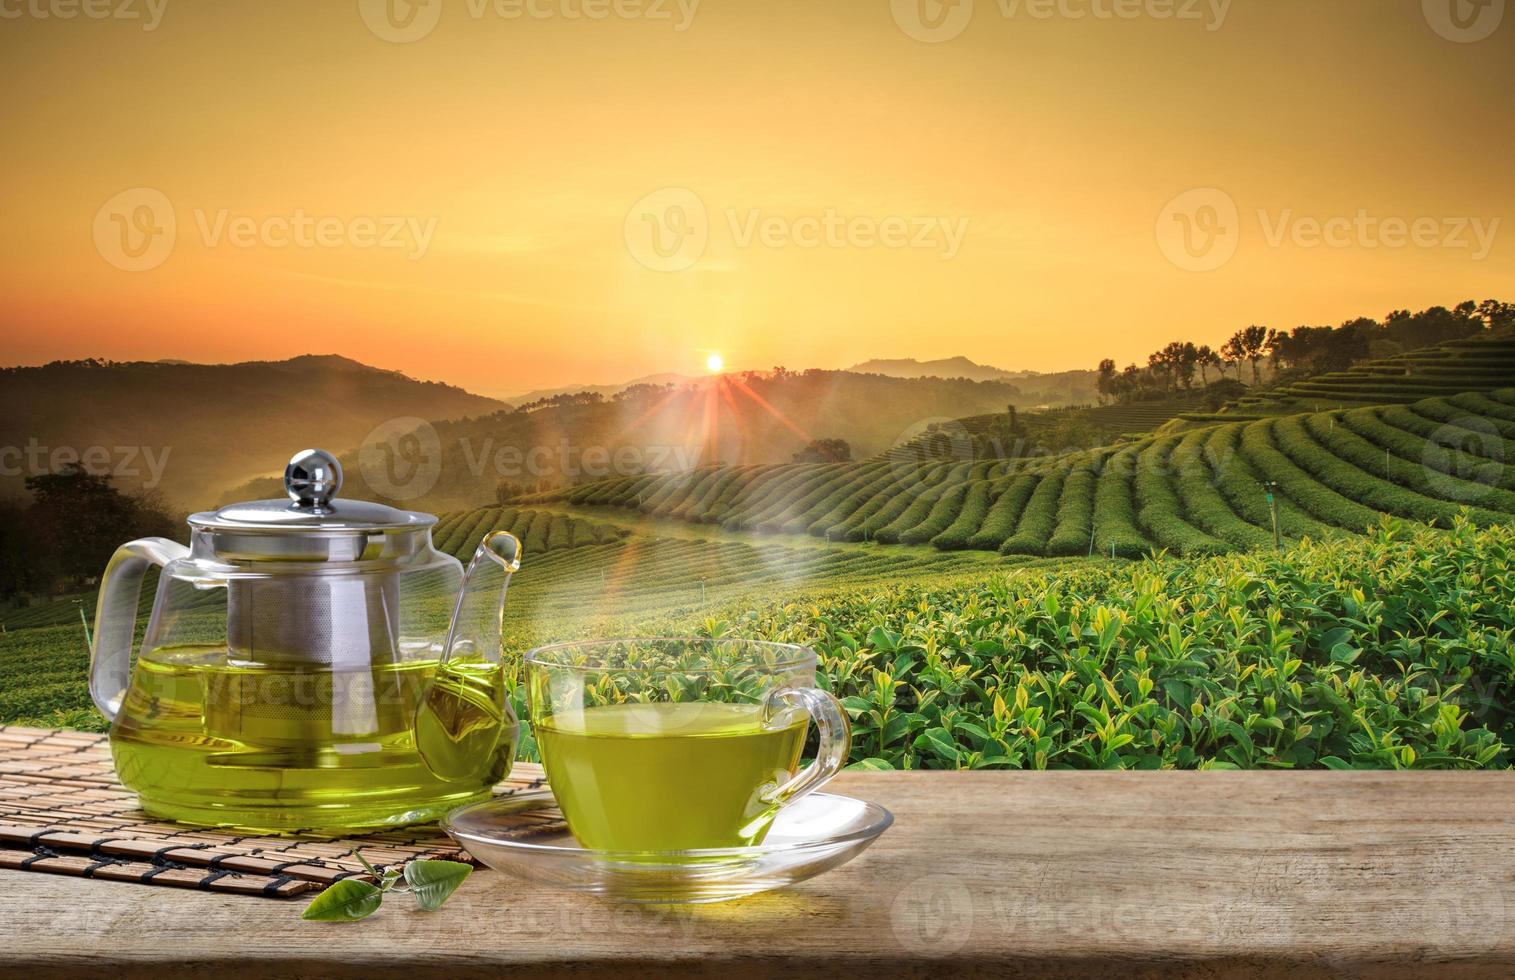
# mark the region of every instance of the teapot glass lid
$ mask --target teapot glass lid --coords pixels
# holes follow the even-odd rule
[[[336,498],[343,479],[341,466],[333,455],[321,449],[306,449],[294,455],[286,467],[284,481],[288,500],[271,499],[230,504],[216,510],[192,514],[187,521],[196,528],[218,531],[314,533],[329,532],[358,532],[420,529],[437,523],[434,515],[404,510],[374,502]]]

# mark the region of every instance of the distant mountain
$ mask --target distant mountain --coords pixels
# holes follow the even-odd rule
[[[924,361],[912,358],[888,359],[874,359],[854,365],[846,370],[859,373],[869,373],[901,378],[937,377],[942,378],[967,378],[973,380],[1010,380],[1028,373],[1022,371],[1019,375],[1002,369],[977,363],[963,356]]]
[[[924,361],[911,358],[870,360],[854,365],[849,371],[884,375],[897,378],[965,378],[978,381],[1000,381],[1013,382],[1027,401],[1036,407],[1054,407],[1092,403],[1097,397],[1096,372],[1089,370],[1077,370],[1049,373],[1030,371],[1009,371],[992,366],[979,364],[963,356]]]
[[[358,445],[379,424],[395,418],[453,419],[494,413],[510,406],[446,384],[418,380],[335,355],[307,355],[286,360],[213,365],[166,362],[73,361],[0,369],[0,495],[22,495],[25,476],[52,471],[81,456],[88,469],[114,471],[117,485],[126,490],[158,486],[172,505],[185,510],[209,507],[229,488],[259,475],[280,471],[292,452],[314,445],[337,451]]]
[[[509,393],[504,396],[513,404],[524,405],[540,400],[566,394],[597,393],[604,397],[609,398],[629,387],[640,384],[664,385],[669,384],[683,385],[704,380],[672,372],[664,372],[644,376],[620,383],[593,385],[571,385],[555,388],[535,389],[520,393]]]

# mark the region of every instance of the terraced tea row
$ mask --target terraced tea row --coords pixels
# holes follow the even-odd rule
[[[1266,484],[1274,485],[1279,537],[1288,539],[1363,531],[1387,515],[1443,526],[1464,510],[1481,527],[1515,519],[1515,471],[1505,460],[1515,461],[1515,389],[1422,400],[1409,406],[1387,406],[1225,423],[1062,456],[1018,460],[942,461],[876,460],[862,463],[719,467],[598,482],[531,498],[538,501],[614,507],[685,521],[717,524],[730,531],[808,534],[830,540],[932,545],[940,550],[984,549],[1031,556],[1103,555],[1132,557],[1164,550],[1188,556],[1268,547],[1275,537]]]
[[[437,549],[465,561],[470,558],[485,534],[494,530],[507,530],[520,540],[526,553],[534,554],[606,543],[625,537],[629,532],[618,526],[547,511],[505,507],[488,507],[442,515],[433,531],[433,543]]]
[[[625,542],[553,553],[533,559],[529,553],[513,582],[510,600],[511,619],[537,626],[587,616],[621,617],[637,612],[687,606],[698,607],[722,597],[748,593],[768,595],[799,589],[809,596],[828,589],[926,576],[973,572],[1002,566],[981,556],[916,553],[890,549],[851,549],[803,547],[637,536]]]
[[[1472,337],[1363,363],[1344,371],[1324,374],[1243,397],[1226,410],[1246,414],[1270,414],[1358,404],[1403,404],[1430,397],[1489,391],[1515,383],[1515,338]],[[1187,420],[1206,421],[1207,416],[1184,415]]]
[[[957,458],[993,459],[1048,455],[1058,439],[1058,430],[1068,426],[1090,440],[1111,441],[1152,431],[1195,407],[1195,399],[1077,407],[1038,412],[1018,412],[1013,421],[1008,413],[973,416],[937,423],[933,428],[880,454],[879,459],[899,461]]]

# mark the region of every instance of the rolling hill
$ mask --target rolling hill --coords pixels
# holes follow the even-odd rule
[[[214,365],[184,363],[75,361],[0,370],[0,446],[20,449],[22,463],[0,477],[0,494],[24,495],[24,478],[37,470],[45,472],[68,460],[66,449],[81,455],[99,447],[92,459],[115,472],[117,485],[128,491],[157,484],[173,506],[191,510],[211,505],[226,488],[263,473],[281,470],[291,453],[308,445],[355,446],[379,423],[399,417],[445,419],[493,413],[509,406],[446,384],[418,380],[336,356],[308,355],[287,360]]]
[[[867,360],[848,368],[850,372],[882,375],[899,378],[962,378],[985,381],[994,380],[1014,383],[1022,393],[1021,406],[1057,406],[1081,404],[1093,401],[1097,395],[1095,372],[1084,370],[1043,373],[1032,371],[1010,371],[977,363],[962,355],[950,358],[923,361],[911,358]]]

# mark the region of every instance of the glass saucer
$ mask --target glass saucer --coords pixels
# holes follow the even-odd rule
[[[894,817],[880,805],[832,794],[815,792],[781,809],[762,844],[750,847],[652,852],[614,852],[585,850],[570,834],[550,792],[513,796],[457,808],[442,821],[442,827],[472,855],[492,869],[544,884],[589,892],[612,901],[631,903],[706,903],[730,900],[796,883],[845,863],[861,852],[891,825]]]

